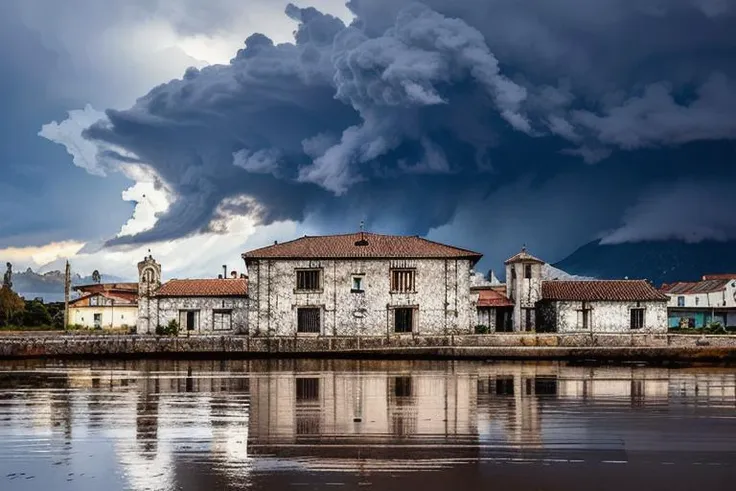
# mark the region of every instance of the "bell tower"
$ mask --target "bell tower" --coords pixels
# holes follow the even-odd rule
[[[536,304],[542,297],[542,267],[545,263],[527,252],[524,246],[519,253],[505,261],[506,273],[506,285],[507,297],[514,302],[513,319],[514,331],[531,331],[536,329]]]
[[[136,327],[136,332],[144,334],[150,334],[155,332],[157,315],[157,305],[154,297],[156,290],[161,286],[161,266],[150,254],[150,249],[149,254],[143,261],[138,263],[138,271],[139,275],[138,284],[138,315]]]

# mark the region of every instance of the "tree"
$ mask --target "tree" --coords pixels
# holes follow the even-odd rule
[[[3,288],[6,288],[10,290],[12,289],[12,264],[8,262],[6,264],[6,272],[4,273],[3,282]]]
[[[52,322],[52,318],[45,305],[42,302],[35,300],[25,302],[25,310],[22,317],[24,326],[28,327],[51,326]]]
[[[13,318],[23,313],[25,306],[24,300],[9,288],[4,285],[0,289],[0,320],[4,325],[8,325]]]
[[[97,284],[101,283],[101,276],[98,270],[94,270],[92,274],[92,281]]]

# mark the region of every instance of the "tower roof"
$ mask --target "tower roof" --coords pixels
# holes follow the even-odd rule
[[[508,264],[529,262],[530,263],[544,264],[546,262],[532,255],[527,252],[525,247],[523,247],[520,252],[510,258],[506,260],[504,264],[508,265]]]

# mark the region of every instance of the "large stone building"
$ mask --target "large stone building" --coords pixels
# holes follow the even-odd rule
[[[699,328],[708,326],[710,324],[719,324],[724,327],[736,327],[736,274],[721,274],[717,275],[704,275],[701,281],[695,282],[679,282],[663,285],[661,291],[669,297],[668,307],[669,327]]]
[[[161,282],[161,266],[150,255],[138,264],[139,276],[139,291],[137,332],[144,334],[155,334],[157,326],[166,326],[173,320],[179,325],[179,336],[186,336],[200,334],[235,334],[247,332],[246,316],[247,298],[247,279],[234,273],[231,278],[220,277],[211,279],[173,279],[163,284]]]
[[[567,280],[547,279],[545,272],[546,263],[523,250],[506,261],[506,279],[505,298],[497,287],[480,292],[477,302],[478,322],[488,319],[490,332],[510,331],[508,323],[498,324],[503,315],[512,308],[512,331],[561,332],[665,332],[667,328],[667,297],[645,280]]]
[[[470,281],[471,269],[481,257],[479,253],[430,241],[416,236],[395,236],[361,232],[351,234],[313,237],[309,236],[243,253],[248,273],[248,329],[252,336],[280,336],[303,335],[343,336],[347,335],[382,336],[405,334],[440,335],[471,332],[476,322],[476,315],[471,299]]]

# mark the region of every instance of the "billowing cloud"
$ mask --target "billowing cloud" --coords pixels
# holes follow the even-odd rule
[[[263,34],[252,34],[226,64],[190,68],[179,78],[154,87],[127,110],[111,109],[83,135],[96,146],[100,168],[126,164],[144,166],[167,193],[166,206],[156,207],[154,226],[127,229],[107,246],[134,245],[228,231],[228,217],[245,217],[258,224],[307,221],[322,231],[347,227],[363,218],[378,228],[415,233],[431,232],[455,243],[473,237],[473,248],[488,250],[482,242],[500,241],[490,222],[512,233],[535,234],[538,241],[562,229],[549,254],[558,254],[615,227],[647,228],[652,213],[634,203],[655,184],[681,178],[683,188],[696,171],[691,163],[669,159],[667,149],[704,144],[721,145],[736,138],[733,115],[736,105],[736,12],[730,3],[713,0],[640,0],[566,0],[526,4],[496,0],[350,0],[354,21],[289,4],[284,17],[298,23],[293,42],[279,43]],[[700,155],[703,172],[731,179],[733,162],[721,152],[682,152]],[[590,214],[590,219],[572,220],[562,212],[572,207]],[[705,197],[711,210],[725,205],[721,193]],[[698,232],[699,238],[718,233],[712,226]],[[526,216],[519,227],[502,226]],[[193,29],[183,20],[176,32]],[[561,192],[549,183],[565,182]],[[623,231],[618,237],[641,236]]]
[[[601,243],[608,244],[631,242],[665,240],[676,240],[688,242],[699,242],[706,239],[726,241],[736,239],[736,223],[733,216],[733,207],[726,204],[727,199],[736,187],[736,182],[687,182],[682,181],[663,185],[657,185],[641,198],[639,202],[628,210],[624,216],[623,225],[603,237]],[[712,198],[724,196],[723,200]]]

